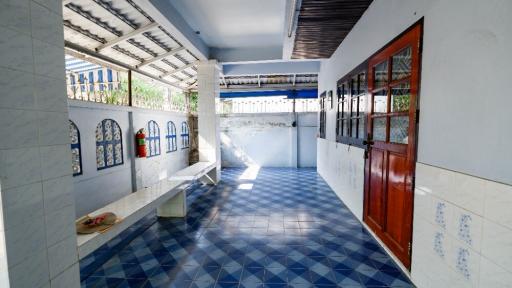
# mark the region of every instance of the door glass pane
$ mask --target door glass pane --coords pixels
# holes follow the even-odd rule
[[[396,112],[409,111],[410,101],[410,86],[409,82],[407,82],[391,88],[391,112]]]
[[[378,141],[386,141],[386,117],[381,117],[379,118],[373,118],[373,129],[372,133],[373,135],[373,140]]]
[[[409,120],[409,116],[399,116],[395,117],[391,117],[390,124],[390,142],[396,143],[407,144],[408,144],[408,140]]]
[[[411,47],[406,47],[408,48],[404,49],[397,54],[392,57],[392,80],[396,80],[401,79],[410,75],[411,71],[411,55],[412,51]]]
[[[374,113],[377,114],[386,113],[387,111],[387,91],[386,89],[382,89],[374,94],[374,106],[373,104],[374,109]]]
[[[376,65],[374,68],[374,88],[378,88],[386,85],[388,80],[388,63],[389,62],[385,61]]]

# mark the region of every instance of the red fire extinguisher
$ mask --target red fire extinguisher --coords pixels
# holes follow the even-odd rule
[[[142,158],[146,157],[146,150],[145,135],[144,130],[142,127],[136,134],[136,145],[137,157]]]

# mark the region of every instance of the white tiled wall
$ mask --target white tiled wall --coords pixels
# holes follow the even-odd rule
[[[412,278],[417,287],[512,287],[512,186],[507,185],[419,163],[417,163],[413,235],[412,266]]]
[[[57,0],[6,0],[0,2],[0,101],[0,152],[0,193],[1,199],[0,212],[0,287],[79,287],[77,263],[76,238],[74,228],[74,204],[72,200],[71,162],[69,150],[68,114],[64,73],[64,47],[62,19],[62,2]]]

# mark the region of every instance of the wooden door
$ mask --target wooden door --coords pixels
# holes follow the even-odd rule
[[[370,109],[368,115],[368,139],[364,142],[367,146],[367,159],[365,165],[365,189],[364,220],[367,224],[407,268],[410,268],[410,252],[412,233],[413,187],[416,153],[417,106],[420,66],[421,24],[417,24],[369,59],[368,81]]]

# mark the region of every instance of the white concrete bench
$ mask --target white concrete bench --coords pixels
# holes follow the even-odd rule
[[[113,212],[123,220],[116,224],[108,230],[102,233],[97,233],[82,235],[77,235],[77,241],[79,258],[81,259],[89,254],[110,240],[158,207],[169,200],[182,193],[191,183],[191,181],[178,181],[165,179],[161,181],[157,184],[130,194],[91,213],[91,215],[96,215],[107,212]]]
[[[217,180],[215,175],[216,165],[214,162],[199,162],[182,169],[173,175],[168,179],[175,181],[193,181],[200,180],[209,184],[216,184]],[[160,217],[183,217],[187,214],[186,192],[184,191],[171,199],[159,206],[157,210],[157,215]]]
[[[206,181],[216,184],[216,180],[208,175],[211,171],[215,171],[216,167],[215,163],[209,162],[199,162],[181,170],[168,179],[163,180],[152,186],[130,194],[91,213],[91,215],[96,215],[107,212],[113,212],[123,220],[104,232],[82,235],[77,235],[77,242],[79,259],[82,259],[135,223],[156,209],[158,217],[184,217],[186,214],[186,189],[191,185],[193,181],[206,177]]]

